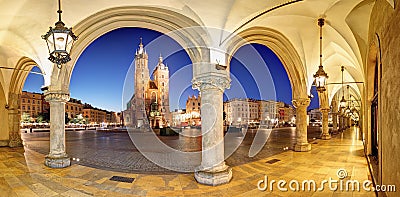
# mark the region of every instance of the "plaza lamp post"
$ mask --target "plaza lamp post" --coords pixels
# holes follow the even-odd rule
[[[42,35],[42,39],[46,41],[49,53],[49,60],[57,65],[58,68],[61,69],[61,65],[71,61],[70,54],[74,41],[76,41],[78,37],[73,34],[72,28],[67,28],[61,19],[61,13],[62,13],[60,0],[58,0],[58,9],[57,14],[58,12],[59,20],[55,24],[54,28],[50,27],[49,31],[44,35]]]
[[[326,82],[328,78],[328,76],[326,72],[324,71],[322,63],[322,28],[324,24],[324,20],[325,19],[321,18],[319,19],[318,20],[318,24],[320,27],[320,63],[319,68],[316,73],[317,74],[314,74],[316,89],[321,93],[323,93],[326,89]]]

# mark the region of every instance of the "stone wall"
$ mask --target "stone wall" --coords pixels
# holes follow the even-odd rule
[[[377,59],[382,65],[378,72],[381,77],[379,87],[379,114],[378,118],[379,142],[379,176],[375,178],[379,184],[395,184],[398,190],[400,186],[400,135],[399,131],[400,125],[400,91],[398,91],[400,84],[400,11],[399,6],[400,0],[395,0],[395,8],[394,10],[386,0],[377,0],[372,12],[369,30],[369,47],[376,47],[376,52]],[[367,82],[367,93],[365,97],[367,100],[366,104],[371,105],[371,97],[373,90],[374,68],[375,64],[367,59],[365,67]],[[370,120],[370,108],[367,107],[363,114]],[[370,125],[363,130],[370,135],[371,130]],[[395,196],[399,194],[393,192],[387,192],[386,196]],[[367,146],[372,146],[368,140]],[[370,48],[370,53],[375,50]],[[380,51],[379,48],[379,44],[378,40],[380,40]],[[380,58],[380,52],[381,51],[382,58]]]

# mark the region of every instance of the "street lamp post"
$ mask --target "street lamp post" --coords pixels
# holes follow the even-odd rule
[[[319,57],[320,61],[319,68],[314,76],[315,80],[315,83],[317,91],[321,94],[320,99],[321,101],[320,106],[320,110],[322,113],[322,134],[321,138],[325,140],[327,140],[331,138],[329,131],[328,117],[329,111],[328,104],[326,88],[326,83],[328,76],[326,72],[324,71],[322,63],[322,28],[324,24],[324,20],[325,19],[322,18],[318,19],[318,24],[320,28],[320,55]]]
[[[71,61],[70,54],[74,41],[76,41],[78,37],[73,34],[72,28],[67,28],[61,19],[61,13],[62,13],[60,0],[58,0],[58,10],[57,12],[59,16],[59,20],[55,24],[54,28],[50,27],[49,31],[41,37],[46,41],[49,53],[49,60],[57,65],[58,68],[61,68],[61,65]]]
[[[319,68],[316,73],[315,75],[314,73],[315,83],[316,87],[319,92],[322,93],[326,90],[326,82],[328,78],[328,76],[326,72],[324,71],[322,63],[322,28],[324,24],[324,20],[325,19],[322,18],[318,19],[318,24],[320,27],[320,63]]]

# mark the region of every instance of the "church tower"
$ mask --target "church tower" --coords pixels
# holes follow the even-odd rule
[[[148,56],[145,50],[142,41],[142,37],[139,46],[135,54],[135,70],[134,89],[135,87],[134,102],[131,104],[134,104],[135,110],[133,119],[133,123],[138,127],[147,126],[148,122],[146,112],[146,103],[145,103],[147,95],[146,96],[146,91],[148,88],[149,81],[150,79],[149,75],[148,62]]]
[[[157,104],[158,103],[159,104],[159,108],[158,110],[163,118],[164,125],[166,125],[171,122],[170,112],[169,105],[169,72],[168,68],[165,64],[164,66],[162,55],[160,54],[159,60],[157,65],[153,73],[153,77],[154,81],[158,88]]]

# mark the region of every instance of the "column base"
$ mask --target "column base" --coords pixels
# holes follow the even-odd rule
[[[0,147],[10,146],[9,145],[9,140],[0,140]]]
[[[201,184],[209,185],[214,186],[229,183],[232,178],[232,168],[224,164],[223,165],[219,167],[215,167],[211,169],[205,170],[199,170],[201,169],[196,170],[194,175],[197,182]]]
[[[302,143],[304,144],[296,144],[294,148],[294,151],[299,152],[307,152],[311,150],[311,144],[307,143]]]
[[[45,157],[45,161],[44,163],[47,167],[54,168],[64,168],[70,166],[71,164],[70,158],[66,155],[62,157],[53,157],[48,155]]]
[[[18,147],[22,147],[23,146],[22,141],[17,140],[13,140],[9,142],[8,146],[12,148]]]
[[[331,138],[330,134],[322,134],[321,139],[326,140],[332,139]]]

